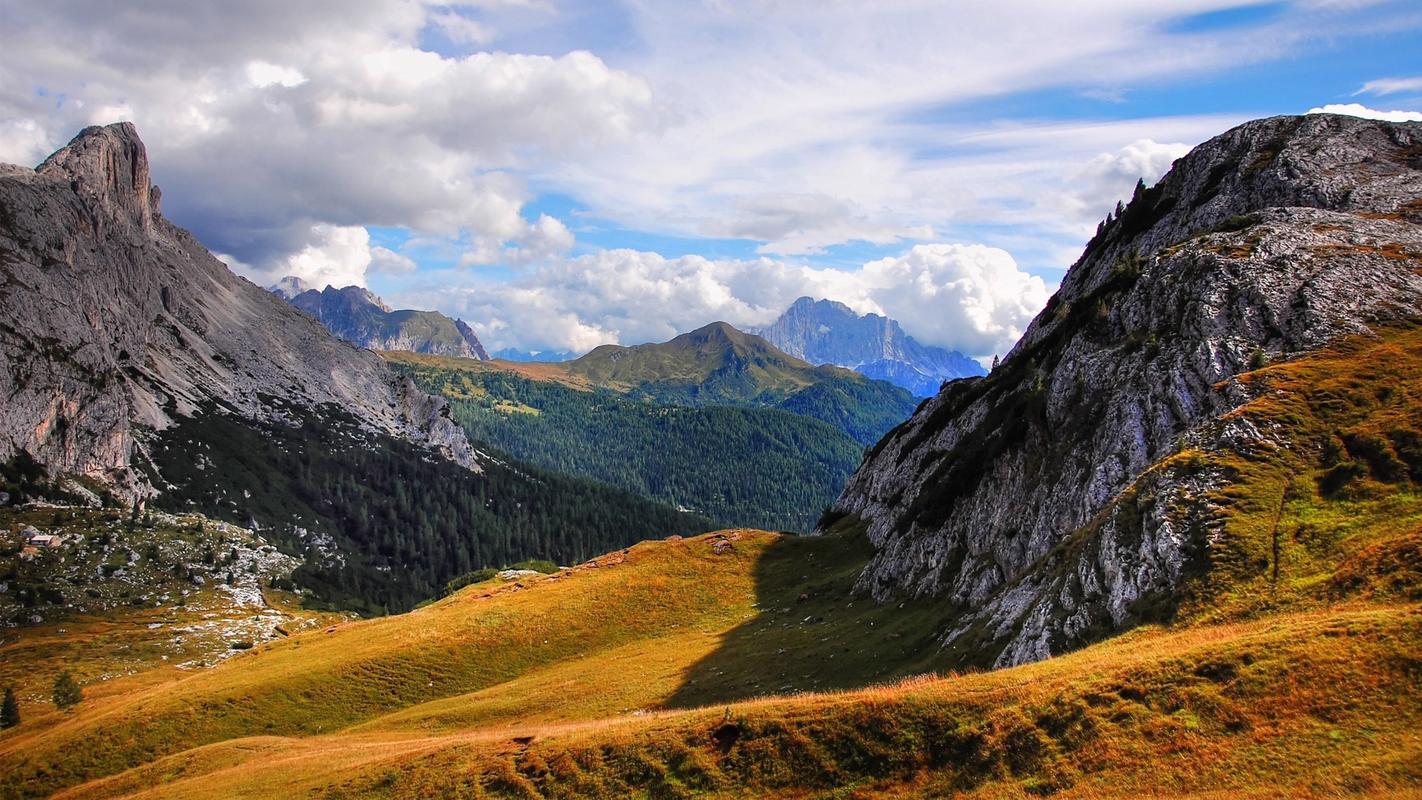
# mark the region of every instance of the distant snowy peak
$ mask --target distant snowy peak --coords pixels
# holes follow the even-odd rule
[[[771,325],[759,331],[760,335],[785,352],[814,364],[832,364],[853,369],[869,377],[891,382],[921,396],[935,395],[944,380],[985,374],[983,368],[974,360],[956,351],[923,345],[905,333],[897,321],[877,314],[858,315],[842,302],[808,297],[800,297]]]
[[[296,276],[285,276],[275,284],[267,288],[271,293],[275,294],[285,300],[290,301],[313,288],[304,280]]]

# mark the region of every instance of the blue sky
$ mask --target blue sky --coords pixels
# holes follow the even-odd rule
[[[133,120],[148,144],[168,217],[189,228],[237,271],[262,284],[292,273],[316,283],[366,284],[397,305],[439,309],[468,320],[492,347],[583,350],[599,343],[653,341],[719,318],[747,328],[766,323],[799,294],[825,296],[900,319],[916,337],[985,359],[1009,347],[1055,286],[1102,215],[1142,177],[1151,182],[1190,147],[1246,119],[1343,104],[1356,114],[1422,114],[1422,6],[1399,0],[995,2],[755,2],[728,0],[596,3],[532,0],[432,3],[421,0],[192,2],[175,10],[81,0],[41,4],[0,0],[8,47],[0,55],[0,160],[34,164],[87,124]]]

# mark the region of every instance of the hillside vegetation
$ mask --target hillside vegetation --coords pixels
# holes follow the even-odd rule
[[[1422,510],[1411,477],[1385,466],[1408,461],[1396,444],[1347,447],[1368,434],[1405,443],[1419,416],[1411,376],[1422,369],[1422,331],[1404,327],[1257,370],[1241,378],[1270,388],[1235,414],[1274,431],[1279,450],[1245,456],[1186,452],[1157,469],[1235,469],[1207,557],[1187,584],[1174,618],[1041,663],[984,673],[947,672],[959,654],[938,646],[948,608],[940,602],[876,604],[851,589],[872,551],[849,519],[828,537],[800,538],[745,531],[645,543],[548,576],[479,584],[410,614],[342,625],[264,645],[209,671],[104,697],[69,713],[46,715],[0,736],[11,796],[35,796],[70,786],[72,797],[682,797],[898,796],[904,793],[1015,797],[1025,793],[1088,797],[1385,795],[1404,792],[1422,782],[1422,580]],[[1343,445],[1315,450],[1312,437],[1334,435]],[[1391,375],[1379,379],[1373,365],[1384,356]],[[1351,462],[1347,482],[1329,476]],[[1290,486],[1282,513],[1276,490]]]
[[[295,406],[283,408],[295,424],[253,423],[213,408],[158,434],[152,450],[153,468],[170,485],[156,503],[174,512],[200,512],[212,518],[264,529],[270,542],[304,559],[292,578],[330,607],[372,613],[405,610],[440,595],[447,582],[467,572],[535,558],[570,564],[653,535],[697,533],[714,526],[705,519],[600,483],[546,472],[516,462],[489,460],[477,474],[404,441],[363,430],[353,418],[330,405],[313,412]]]
[[[717,406],[780,408],[834,425],[862,445],[870,445],[909,416],[917,405],[912,393],[886,382],[871,380],[850,370],[831,366],[814,366],[781,352],[761,338],[719,322],[676,337],[667,342],[632,346],[604,345],[573,361],[550,364],[500,362],[496,365],[534,380],[555,381],[576,389],[604,388],[625,396],[662,405],[690,407]]]
[[[674,507],[688,508],[724,526],[747,526],[775,530],[808,531],[860,462],[862,447],[838,428],[806,416],[770,408],[666,406],[625,397],[607,389],[580,390],[552,381],[535,380],[482,362],[390,352],[384,355],[400,370],[413,377],[421,389],[447,398],[453,419],[475,440],[542,468],[605,482]],[[818,390],[814,385],[791,400]]]

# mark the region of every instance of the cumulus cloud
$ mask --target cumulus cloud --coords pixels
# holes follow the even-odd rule
[[[265,271],[275,270],[334,227],[391,226],[431,235],[479,238],[499,251],[555,253],[566,239],[566,226],[525,221],[520,212],[529,197],[523,172],[529,164],[554,165],[621,138],[658,129],[660,112],[647,82],[582,50],[551,56],[496,52],[444,55],[421,48],[420,32],[433,25],[453,41],[486,41],[475,22],[449,8],[410,0],[379,0],[355,5],[329,0],[290,4],[268,0],[196,5],[174,14],[135,5],[61,0],[4,13],[8,39],[0,61],[0,119],[8,120],[0,146],[6,156],[27,161],[55,148],[85,124],[135,120],[153,158],[155,177],[165,187],[165,212],[214,248]],[[74,37],[86,19],[104,19],[102,35]],[[62,57],[49,43],[68,41]]]
[[[696,256],[669,258],[646,251],[610,250],[546,264],[507,284],[492,283],[399,295],[400,303],[440,309],[469,320],[492,347],[584,351],[600,344],[660,341],[718,319],[746,329],[768,324],[801,295],[839,299],[862,313],[881,313],[901,320],[911,333],[925,341],[984,357],[1008,350],[1046,300],[1050,290],[1041,278],[1024,273],[1006,251],[981,245],[921,244],[896,257],[875,260],[858,269],[822,269],[768,258],[714,260]]]
[[[1120,200],[1129,200],[1137,180],[1143,180],[1149,185],[1154,183],[1168,171],[1173,162],[1188,152],[1191,146],[1183,143],[1160,143],[1148,138],[1135,140],[1112,152],[1100,153],[1087,162],[1060,191],[1048,191],[1049,206],[1058,212],[1064,221],[1074,223],[1078,232],[1084,237],[1089,236],[1096,223]]]
[[[52,151],[44,129],[34,120],[30,119],[0,120],[0,163],[8,163],[31,167],[35,166]]]
[[[340,226],[317,224],[310,228],[307,242],[297,251],[281,259],[261,265],[248,264],[237,257],[229,255],[218,255],[234,270],[261,286],[270,286],[287,275],[296,276],[311,286],[321,288],[329,285],[340,287],[351,285],[365,286],[367,272],[375,258],[370,243],[369,231],[362,226]],[[382,266],[389,264],[388,256],[382,255],[380,261]],[[398,255],[382,248],[376,248],[398,259]]]
[[[369,250],[371,256],[367,271],[371,273],[392,274],[412,273],[416,271],[418,266],[414,260],[407,256],[396,252],[382,246],[372,246]]]
[[[1375,79],[1367,82],[1354,93],[1354,95],[1369,94],[1379,96],[1407,92],[1422,92],[1422,75],[1413,77]]]
[[[1413,122],[1422,121],[1422,112],[1399,110],[1377,110],[1355,103],[1346,104],[1331,104],[1309,109],[1308,114],[1339,114],[1395,122]]]

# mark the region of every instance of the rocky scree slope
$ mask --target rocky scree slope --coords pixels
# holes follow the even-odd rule
[[[305,289],[287,299],[296,307],[319,321],[330,331],[341,339],[371,350],[401,351],[484,360],[490,358],[474,332],[463,320],[453,319],[437,311],[394,310],[367,289],[357,286],[336,287],[328,286],[321,290]],[[285,297],[298,284],[286,283],[271,288],[274,293]]]
[[[829,300],[816,300],[808,296],[799,298],[773,323],[757,333],[783,352],[815,364],[831,364],[852,369],[870,378],[884,380],[909,390],[919,397],[934,396],[944,380],[980,375],[984,372],[977,362],[959,352],[924,345],[905,333],[897,321],[877,314],[858,315],[845,304]]]
[[[143,469],[146,430],[160,430],[212,403],[249,419],[280,420],[283,414],[271,400],[310,409],[331,402],[355,416],[365,428],[433,447],[455,461],[477,469],[474,453],[462,432],[447,417],[445,404],[392,372],[379,357],[343,342],[277,297],[234,275],[187,232],[161,216],[159,188],[151,184],[147,154],[132,123],[88,128],[35,169],[0,164],[0,348],[6,367],[0,374],[0,462],[26,450],[55,474],[85,474],[136,498],[155,491]]]
[[[876,447],[821,524],[822,530],[862,524],[877,551],[858,584],[881,602],[900,595],[935,596],[958,612],[941,639],[965,661],[1002,666],[1041,659],[1135,623],[1173,614],[1183,586],[1206,569],[1223,528],[1219,510],[1207,499],[1231,480],[1227,470],[1193,468],[1181,451],[1243,453],[1294,446],[1287,437],[1230,414],[1263,385],[1233,379],[1268,362],[1295,358],[1342,338],[1415,323],[1422,314],[1422,126],[1321,115],[1264,119],[1242,125],[1195,148],[1152,188],[1139,187],[1130,204],[1107,220],[1052,299],[998,369],[987,377],[954,381]]]

